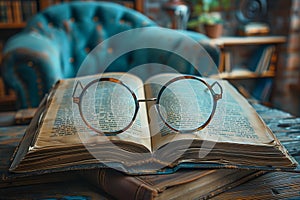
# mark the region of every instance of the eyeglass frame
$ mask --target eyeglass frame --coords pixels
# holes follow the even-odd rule
[[[77,104],[79,109],[80,115],[83,121],[87,126],[87,127],[96,132],[100,134],[109,135],[116,135],[124,132],[131,127],[135,120],[140,107],[139,104],[141,102],[148,102],[155,101],[155,105],[160,105],[159,104],[160,98],[166,88],[171,84],[177,81],[185,79],[194,79],[203,83],[207,87],[206,90],[209,90],[212,95],[213,99],[213,105],[211,113],[207,120],[200,126],[196,128],[192,129],[184,130],[180,130],[173,127],[165,120],[161,113],[159,106],[157,106],[157,111],[160,117],[166,126],[172,130],[176,132],[183,133],[190,133],[199,131],[205,128],[210,122],[214,115],[216,108],[218,99],[222,99],[223,90],[220,84],[216,81],[210,85],[202,79],[194,76],[186,75],[182,75],[184,76],[179,76],[174,78],[170,80],[165,84],[163,85],[158,94],[157,98],[138,99],[135,93],[125,84],[120,80],[115,78],[107,77],[102,77],[98,79],[91,80],[84,88],[80,81],[77,81],[72,95],[73,103]],[[135,107],[135,111],[133,116],[130,122],[127,126],[122,129],[115,131],[108,132],[99,130],[90,125],[83,115],[82,108],[82,99],[85,93],[90,86],[98,82],[102,82],[103,81],[107,81],[115,83],[125,87],[131,94],[134,100]],[[78,86],[81,86],[82,91],[78,97],[74,97]],[[220,89],[220,93],[216,93],[213,88],[216,84]]]

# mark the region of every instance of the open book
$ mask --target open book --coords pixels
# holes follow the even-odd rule
[[[96,79],[105,77],[120,80],[136,95],[137,99],[147,99],[156,98],[164,85],[179,74],[161,74],[150,78],[145,83],[134,75],[122,73],[106,73],[104,74],[70,79],[60,80],[53,88],[47,99],[41,105],[30,125],[23,139],[15,152],[10,171],[20,173],[25,172],[34,173],[86,168],[111,167],[132,174],[153,174],[173,172],[182,167],[197,168],[236,168],[274,170],[292,170],[297,166],[297,162],[293,159],[247,101],[225,80],[217,80],[223,91],[222,98],[218,100],[213,114],[205,114],[206,110],[202,110],[204,116],[209,116],[206,125],[197,131],[176,131],[166,124],[179,121],[176,111],[180,107],[182,112],[188,112],[189,116],[179,116],[188,119],[183,125],[183,129],[190,125],[194,127],[194,122],[201,124],[201,117],[197,106],[193,98],[203,99],[201,96],[189,96],[187,86],[180,89],[187,98],[183,98],[179,101],[171,95],[169,100],[166,94],[164,98],[164,107],[170,107],[175,116],[163,120],[164,110],[160,107],[161,115],[157,114],[154,101],[141,101],[135,106],[139,107],[136,117],[132,120],[132,124],[122,131],[116,131],[117,124],[130,123],[131,120],[122,115],[124,108],[129,109],[134,106],[133,101],[126,101],[123,97],[124,92],[116,92],[106,103],[112,112],[122,116],[117,118],[112,115],[108,120],[102,121],[100,114],[104,108],[94,108],[100,101],[107,88],[100,93],[100,98],[91,95],[80,107],[78,102],[81,98],[72,98],[81,95],[83,88]],[[216,80],[202,78],[209,85],[213,85]],[[95,94],[95,88],[90,88],[82,93]],[[102,134],[111,128],[119,134]],[[100,124],[104,131],[95,132],[95,126]],[[211,107],[212,103],[204,101]]]

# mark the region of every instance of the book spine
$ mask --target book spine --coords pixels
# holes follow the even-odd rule
[[[149,186],[144,182],[134,176],[129,176],[122,174],[122,173],[112,169],[99,169],[95,170],[89,170],[82,172],[82,176],[87,179],[92,183],[108,194],[117,199],[137,200],[140,199],[149,200],[154,199],[154,197],[158,195],[157,191]]]
[[[6,2],[2,1],[0,1],[0,22],[3,23],[7,23],[8,21],[7,9],[7,5]]]
[[[14,17],[13,19],[14,23],[20,23],[24,20],[22,19],[21,6],[21,2],[19,1],[12,1],[11,4],[12,8],[12,12],[14,13],[13,17]]]

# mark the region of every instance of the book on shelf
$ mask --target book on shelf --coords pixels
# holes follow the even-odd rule
[[[22,20],[25,21],[29,20],[30,18],[38,12],[38,7],[37,3],[38,4],[36,0],[32,0],[30,1],[22,1],[21,4],[22,8],[21,10],[22,16]]]
[[[25,22],[32,16],[37,13],[38,9],[38,4],[37,0],[28,0],[24,1],[18,0],[9,1],[5,0],[0,0],[0,23],[20,23]]]
[[[271,46],[268,46],[266,54],[264,61],[263,66],[261,69],[260,73],[264,73],[269,71],[271,69],[270,66],[272,64],[274,55],[275,53],[275,46],[273,45],[269,45]]]
[[[224,68],[225,72],[231,72],[231,64],[232,66],[231,60],[231,56],[230,52],[224,52]]]
[[[6,22],[8,22],[9,18],[8,20],[8,15],[7,11],[8,13],[7,9],[6,4],[4,1],[0,1],[0,21],[1,23]]]
[[[249,69],[257,74],[262,74],[268,71],[272,60],[272,57],[275,51],[275,46],[273,45],[261,45],[263,46],[259,47],[257,51],[255,51],[255,52],[248,64],[249,65]]]
[[[232,67],[231,69],[230,53],[225,51],[224,56],[224,60],[225,70],[224,72],[214,76],[214,77],[225,78],[255,78],[259,76],[274,76],[274,70],[275,70],[273,65],[274,61],[273,61],[275,50],[275,46],[273,45],[263,45],[257,49],[251,57],[251,58],[245,65]]]
[[[174,74],[162,74],[154,76],[144,82],[135,75],[124,73],[105,73],[105,74],[60,80],[54,86],[49,95],[41,104],[14,154],[10,168],[10,172],[31,174],[38,173],[45,173],[69,170],[97,168],[114,168],[129,174],[156,174],[171,173],[181,168],[231,168],[269,170],[297,171],[297,162],[292,158],[249,103],[225,80],[218,80],[188,76],[189,78]],[[142,100],[135,102],[130,94]],[[156,97],[155,101],[144,101]],[[194,131],[189,131],[192,125]],[[131,116],[136,113],[135,119]],[[126,131],[117,131],[121,128]],[[139,107],[137,113],[135,107]],[[223,90],[222,99],[220,94]]]

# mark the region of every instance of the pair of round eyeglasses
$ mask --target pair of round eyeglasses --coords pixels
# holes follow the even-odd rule
[[[89,128],[98,133],[108,135],[115,135],[124,132],[132,126],[136,119],[140,107],[139,102],[153,102],[156,107],[156,110],[163,124],[175,132],[184,133],[189,133],[199,131],[206,127],[210,122],[215,112],[218,100],[222,98],[223,91],[221,85],[216,81],[210,85],[203,79],[193,76],[184,75],[173,78],[161,87],[161,85],[154,85],[153,88],[158,87],[157,98],[142,99],[138,99],[135,93],[124,83],[120,79],[103,77],[98,79],[93,80],[84,87],[80,81],[76,83],[72,97],[74,103],[78,105],[80,114],[83,121]],[[78,87],[81,87],[82,91],[79,96],[75,97],[75,94]]]

